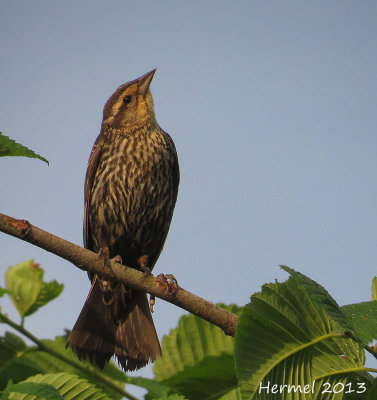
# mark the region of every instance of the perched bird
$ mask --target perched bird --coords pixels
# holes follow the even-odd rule
[[[141,77],[119,87],[105,104],[101,131],[95,142],[89,159],[85,182],[84,242],[85,247],[108,258],[120,256],[123,264],[145,272],[151,271],[161,252],[168,233],[176,201],[179,182],[179,167],[175,146],[170,136],[162,130],[156,121],[152,96],[149,89],[155,69]],[[131,288],[114,280],[95,275],[89,275],[92,283],[89,294],[76,323],[69,336],[66,347],[70,346],[81,361],[88,359],[93,366],[102,369],[114,354],[125,371],[138,369],[161,356],[161,350],[149,307],[146,293]]]

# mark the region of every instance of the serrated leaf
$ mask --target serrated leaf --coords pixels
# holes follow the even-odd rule
[[[36,399],[45,400],[60,400],[64,399],[56,389],[49,384],[29,382],[23,382],[21,383],[15,384],[7,386],[5,393],[7,396],[6,398],[10,400],[32,400]]]
[[[365,302],[343,306],[341,308],[343,312],[347,317],[350,322],[353,326],[357,337],[362,343],[366,345],[372,341],[377,339],[377,301],[372,301],[368,302]]]
[[[0,390],[5,388],[10,379],[16,383],[42,371],[41,369],[31,361],[26,358],[25,356],[30,349],[20,337],[10,332],[6,332],[4,336],[0,338]]]
[[[236,368],[243,399],[271,399],[271,394],[265,389],[258,393],[259,385],[291,385],[298,386],[311,385],[315,379],[319,385],[325,380],[334,381],[349,378],[350,374],[346,376],[341,371],[353,372],[362,367],[364,362],[364,353],[361,347],[353,340],[340,337],[344,332],[351,329],[346,317],[325,289],[305,276],[290,270],[291,276],[286,283],[265,284],[260,292],[252,296],[250,304],[244,309],[237,327],[235,349]],[[311,393],[287,393],[283,391],[278,399],[323,399],[318,395],[313,398]],[[327,398],[333,400],[339,398],[336,393]],[[339,371],[339,376],[333,377],[334,371]]]
[[[75,362],[80,364],[80,366],[84,366],[88,369],[87,373],[76,367],[46,352],[38,350],[25,354],[25,358],[31,363],[34,363],[40,370],[40,372],[49,373],[55,373],[64,372],[74,374],[87,380],[92,381],[93,378],[89,372],[92,371],[99,373],[113,384],[123,390],[128,377],[112,362],[107,365],[103,371],[99,371],[91,366],[89,362],[78,362],[77,357],[75,356],[70,348],[65,349],[65,345],[66,341],[63,337],[59,336],[52,340],[42,340],[43,344]],[[122,395],[115,391],[99,380],[94,382],[105,391],[112,399],[121,399]]]
[[[286,266],[281,266],[281,268],[288,272],[291,276],[297,283],[298,287],[316,304],[316,307],[323,309],[333,321],[341,326],[345,330],[351,332],[353,331],[353,326],[349,322],[334,299],[331,296],[328,291],[316,282],[304,275]]]
[[[177,329],[172,330],[162,341],[162,357],[155,361],[154,369],[156,380],[171,388],[171,389],[193,400],[198,399],[202,400],[219,398],[237,387],[237,379],[235,373],[233,354],[234,338],[225,335],[221,329],[193,315],[186,315],[181,317]],[[228,310],[234,313],[240,313],[241,309],[236,306],[227,306]]]
[[[35,346],[26,346],[22,339],[12,333],[7,332],[4,338],[0,338],[0,390],[6,386],[7,382],[11,379],[16,383],[39,373],[57,373],[64,372],[74,374],[90,381],[94,381],[90,371],[98,373],[113,384],[123,390],[127,379],[126,375],[115,366],[112,362],[101,372],[91,367],[89,363],[79,363],[71,349],[65,350],[65,341],[63,337],[58,337],[54,340],[42,340],[42,343],[50,348],[75,362],[80,364],[80,367],[86,366],[88,370],[87,373],[80,369],[46,352],[38,350]],[[102,388],[112,399],[121,399],[122,395],[104,383],[99,380],[94,382],[98,386]]]
[[[62,292],[64,285],[60,284],[55,281],[49,282],[44,282],[43,279],[44,271],[32,260],[28,260],[7,269],[5,280],[6,278],[6,287],[10,292],[10,297],[19,314],[23,317],[30,315],[55,298]]]
[[[374,277],[372,281],[372,299],[373,301],[377,301],[377,277]]]
[[[45,375],[39,374],[29,378],[25,382],[29,383],[31,382],[41,384],[47,384],[56,389],[63,399],[88,400],[112,400],[103,391],[86,380],[78,377],[75,375],[64,373],[59,373],[57,374],[47,374]],[[38,397],[28,397],[27,400],[33,400]],[[13,400],[13,397],[9,398]]]
[[[37,154],[32,150],[18,143],[12,139],[4,135],[0,131],[0,157],[9,156],[22,156],[32,158],[37,158],[49,164],[49,162],[43,157]]]

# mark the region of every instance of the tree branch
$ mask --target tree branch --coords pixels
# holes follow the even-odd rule
[[[238,316],[179,287],[172,293],[151,274],[147,275],[139,271],[112,261],[108,260],[105,266],[103,258],[99,255],[34,226],[27,221],[16,219],[0,213],[0,231],[30,243],[68,260],[82,270],[88,271],[108,277],[112,277],[134,288],[142,290],[156,296],[196,315],[221,328],[227,335],[234,336],[238,320]]]

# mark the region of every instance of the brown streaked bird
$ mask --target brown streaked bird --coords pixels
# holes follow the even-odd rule
[[[160,128],[155,117],[152,95],[149,89],[155,70],[119,87],[105,104],[101,131],[95,142],[89,159],[85,182],[84,246],[109,258],[120,256],[123,264],[145,272],[152,270],[161,252],[168,233],[177,196],[179,181],[179,169],[176,149],[170,136]],[[161,349],[150,311],[146,293],[130,288],[125,285],[94,274],[89,276],[92,283],[90,291],[79,317],[69,336],[66,347],[70,346],[81,361],[88,359],[93,366],[102,369],[114,354],[125,371],[138,369],[161,356]]]

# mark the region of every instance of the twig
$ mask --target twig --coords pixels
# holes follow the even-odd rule
[[[166,287],[157,281],[153,275],[148,275],[129,267],[110,261],[104,266],[103,258],[96,254],[90,251],[34,226],[27,221],[13,218],[0,213],[0,231],[21,239],[57,255],[71,262],[79,268],[83,270],[109,277],[114,277],[119,281],[125,283],[129,286],[142,290],[156,296],[196,315],[221,328],[227,335],[234,336],[238,320],[238,316],[179,287],[174,292],[170,292]]]

